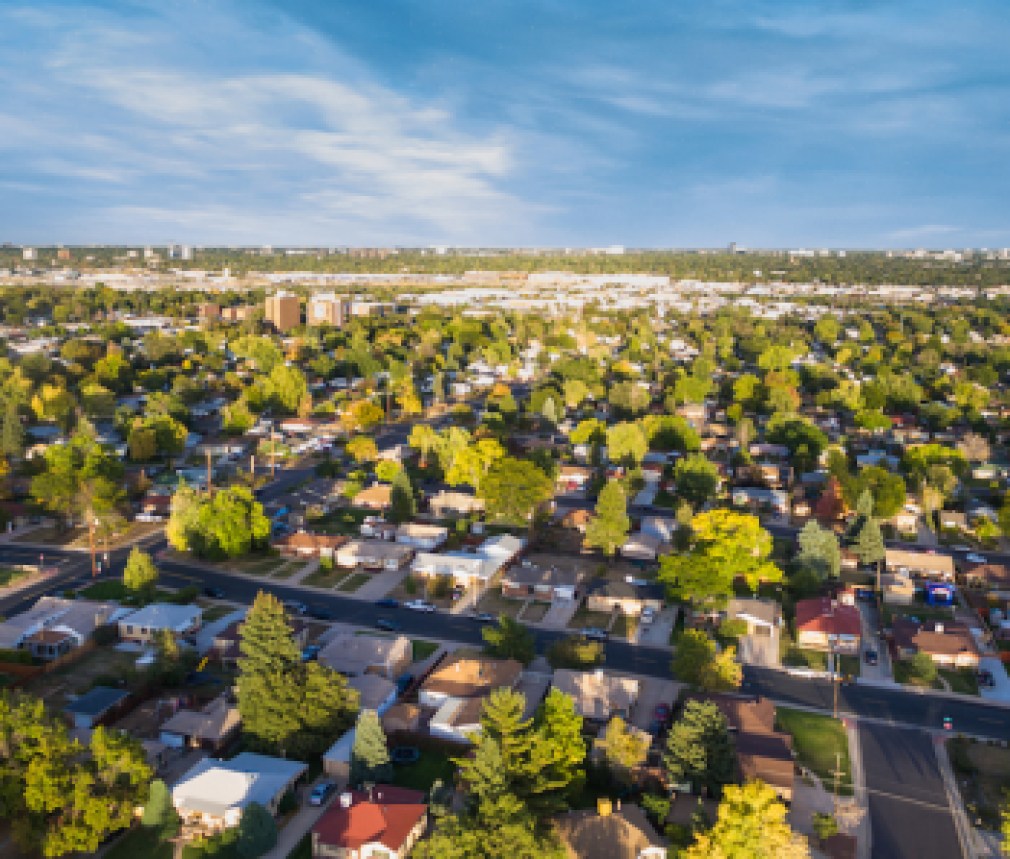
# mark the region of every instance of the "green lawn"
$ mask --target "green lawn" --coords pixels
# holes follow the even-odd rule
[[[393,783],[399,786],[427,792],[436,780],[441,779],[444,785],[451,782],[455,768],[449,756],[444,752],[427,749],[422,749],[420,758],[416,764],[395,766]],[[466,752],[462,749],[461,754]]]
[[[335,567],[328,570],[321,568],[321,567],[303,579],[301,584],[322,588],[332,588],[348,575],[348,570]]]
[[[145,859],[172,859],[173,853],[173,846],[159,838],[157,830],[144,827],[138,827],[131,830],[113,844],[104,854],[107,859],[136,859],[136,857],[145,857]]]
[[[522,615],[522,621],[531,623],[540,622],[550,609],[550,604],[541,602],[530,602],[527,606]]]
[[[608,612],[603,612],[591,611],[583,603],[572,617],[568,625],[569,629],[578,629],[586,627],[595,627],[606,630],[609,628],[612,614]]]
[[[827,653],[806,649],[801,649],[783,637],[780,641],[780,651],[782,662],[786,666],[804,667],[816,670],[827,670]]]
[[[847,795],[852,793],[851,778],[851,765],[849,757],[847,735],[840,721],[828,716],[782,707],[775,709],[779,729],[793,736],[793,743],[798,762],[817,774],[828,791],[833,790],[837,753],[840,757],[842,775],[839,782],[841,792]]]
[[[364,584],[372,578],[368,573],[357,573],[351,575],[339,584],[337,590],[343,592],[353,592],[357,590]]]
[[[639,618],[631,615],[618,614],[617,618],[610,632],[615,636],[631,640],[636,634],[639,624]],[[603,629],[607,628],[604,624]]]
[[[411,640],[412,650],[412,661],[416,662],[424,660],[433,654],[439,647],[438,643],[425,640],[415,639]]]
[[[838,672],[847,676],[858,677],[861,669],[859,656],[838,655]]]
[[[232,560],[227,563],[228,568],[241,573],[260,576],[270,576],[276,573],[289,562],[280,556],[254,556]]]
[[[203,624],[207,624],[219,619],[233,612],[235,609],[231,606],[222,605],[218,604],[204,609],[202,613],[202,620]]]
[[[939,673],[949,684],[952,692],[969,695],[979,695],[977,676],[974,670],[970,669],[941,669]]]
[[[0,567],[0,587],[4,587],[12,584],[28,576],[29,572],[22,570],[18,570],[7,567]]]
[[[361,523],[369,515],[373,515],[374,511],[357,508],[337,510],[323,517],[310,520],[309,524],[312,530],[321,533],[354,536],[359,535]]]
[[[287,859],[312,859],[312,846],[311,833],[305,835],[295,848],[289,853]]]
[[[270,578],[279,579],[286,579],[291,577],[301,570],[305,566],[305,562],[298,560],[290,560],[272,574]]]

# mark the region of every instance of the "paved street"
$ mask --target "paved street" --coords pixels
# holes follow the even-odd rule
[[[871,724],[860,724],[859,731],[869,808],[872,837],[872,856],[876,859],[953,859],[963,855],[937,763],[932,735]]]

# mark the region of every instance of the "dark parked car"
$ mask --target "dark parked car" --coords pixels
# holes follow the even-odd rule
[[[376,607],[389,608],[399,608],[399,601],[395,599],[386,597],[388,598],[381,598],[375,602]]]
[[[414,674],[406,673],[397,678],[396,682],[397,692],[398,695],[403,695],[415,680]]]
[[[607,631],[596,627],[585,627],[579,631],[582,636],[590,640],[599,641],[605,641],[608,639],[609,635]]]
[[[317,645],[307,645],[302,651],[301,656],[302,662],[307,662],[316,659],[322,648]]]
[[[203,591],[205,596],[216,599],[222,599],[226,596],[224,592],[220,587],[206,586]]]
[[[306,613],[308,617],[318,620],[327,621],[334,620],[334,613],[328,609],[318,606],[311,606]]]
[[[654,709],[653,718],[658,721],[665,724],[671,718],[672,712],[671,707],[665,703],[658,703]]]
[[[395,746],[390,751],[390,758],[393,764],[412,764],[417,762],[420,757],[420,749],[413,746]]]
[[[473,614],[473,619],[481,623],[494,623],[498,620],[494,614],[486,612],[482,612]]]
[[[379,618],[375,624],[378,629],[391,632],[399,631],[400,627],[394,620],[387,618]]]
[[[991,671],[983,669],[977,672],[978,685],[990,688],[995,688],[996,684],[994,676]]]
[[[867,665],[873,666],[878,664],[878,654],[875,650],[869,649],[864,652],[864,659]]]

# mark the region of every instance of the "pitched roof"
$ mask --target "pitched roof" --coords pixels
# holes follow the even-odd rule
[[[861,622],[859,610],[854,606],[834,601],[827,596],[797,601],[795,608],[795,623],[797,631],[813,631],[836,635],[860,636],[861,632]]]
[[[553,686],[572,697],[575,701],[577,711],[586,717],[596,719],[606,719],[614,709],[628,711],[639,695],[640,685],[637,679],[607,673],[600,669],[593,671],[579,671],[567,669],[559,669],[554,672]]]
[[[386,785],[376,785],[370,793],[355,791],[349,792],[350,804],[348,808],[339,800],[330,806],[313,828],[316,840],[324,844],[355,851],[366,844],[378,842],[391,851],[399,852],[409,834],[424,817],[427,811],[422,792]]]
[[[227,761],[210,758],[202,760],[185,773],[172,790],[173,802],[177,809],[203,812],[220,818],[232,809],[243,809],[251,803],[256,802],[266,807],[292,782],[308,769],[307,764],[248,752],[244,752]]]
[[[363,674],[369,667],[381,667],[409,656],[411,652],[410,640],[402,635],[394,637],[367,634],[355,635],[351,633],[341,633],[333,637],[318,655],[318,660],[323,664],[348,675]]]
[[[129,691],[103,686],[97,686],[67,705],[64,709],[67,713],[99,717],[129,696]]]
[[[303,531],[299,531],[274,540],[273,545],[280,548],[313,550],[326,549],[336,549],[348,542],[348,537],[340,535],[317,534]]]
[[[635,805],[627,805],[603,817],[594,810],[573,811],[556,818],[555,825],[568,856],[577,859],[633,859],[643,850],[649,847],[664,847],[665,843],[656,832],[640,808]]]
[[[512,689],[522,672],[522,665],[514,659],[500,660],[458,651],[448,656],[437,668],[432,671],[421,686],[422,691],[459,698],[476,697],[488,694],[494,689],[503,687]]]

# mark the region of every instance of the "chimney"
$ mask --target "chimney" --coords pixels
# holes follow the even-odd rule
[[[944,632],[944,624],[940,621],[936,621],[934,626],[934,630],[936,633],[943,634]]]
[[[351,792],[342,792],[339,798],[340,807],[344,809],[348,809],[351,807],[353,800]]]
[[[612,811],[611,799],[604,797],[598,797],[597,804],[598,815],[601,817],[607,817],[611,815]]]

